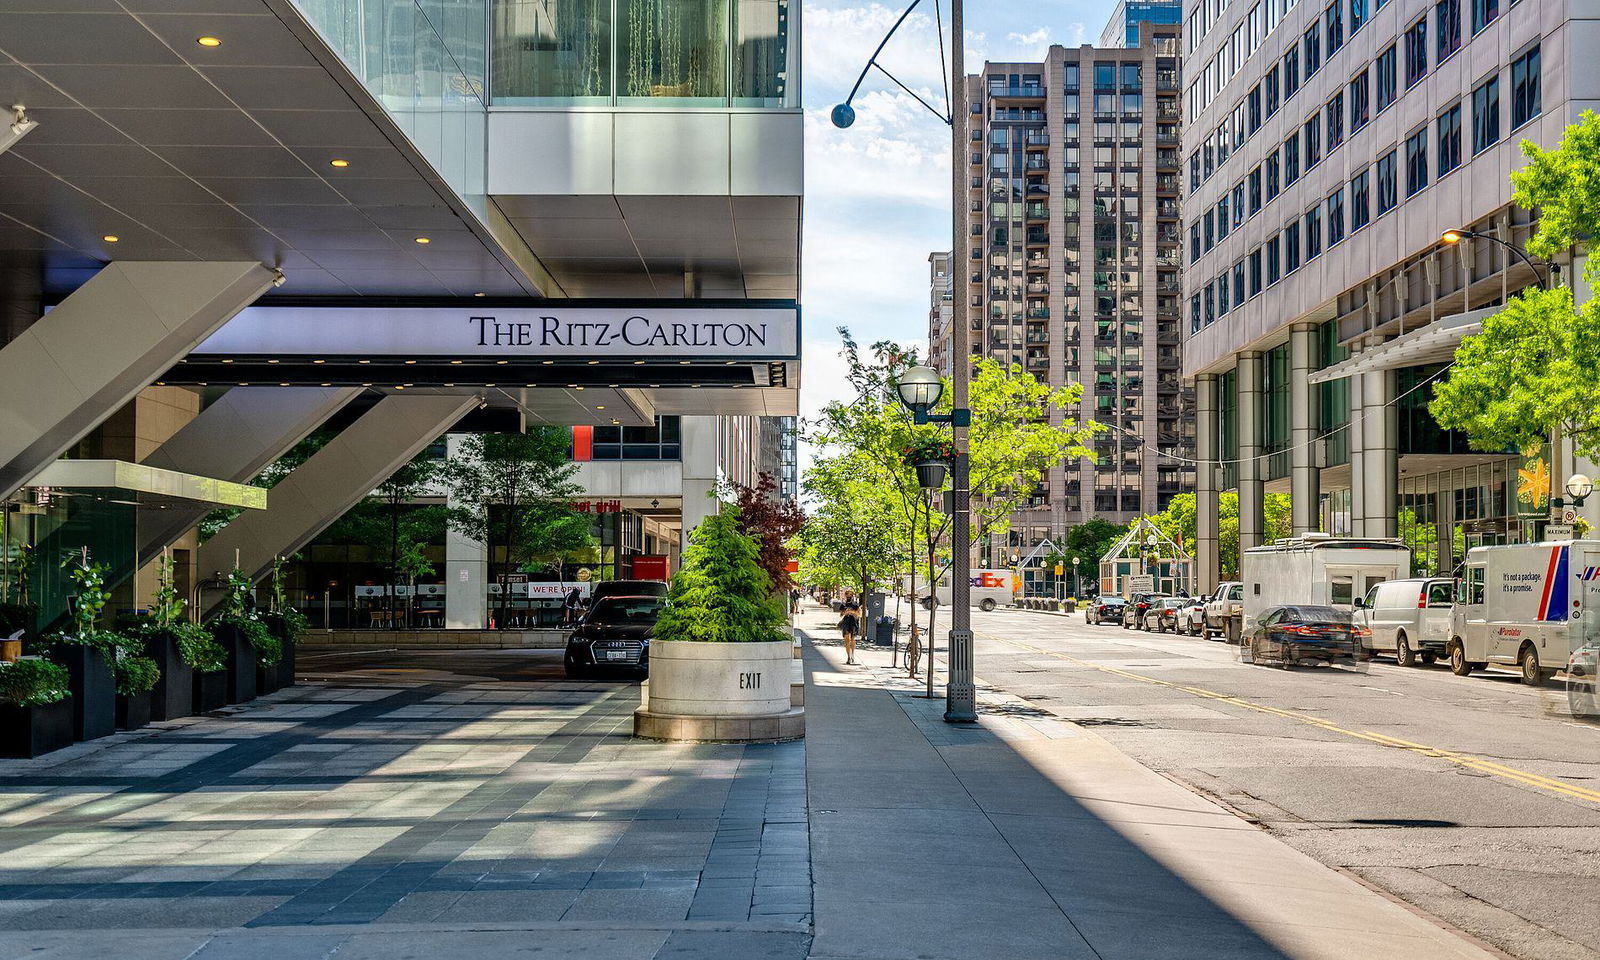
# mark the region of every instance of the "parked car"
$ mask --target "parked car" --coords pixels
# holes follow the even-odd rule
[[[1124,628],[1150,629],[1148,617],[1154,606],[1165,597],[1158,594],[1135,594],[1130,601],[1124,611],[1123,624]]]
[[[1369,652],[1393,653],[1400,666],[1413,666],[1419,659],[1429,666],[1445,655],[1450,633],[1450,611],[1454,596],[1454,580],[1446,578],[1417,578],[1387,581],[1373,586],[1364,598],[1356,598],[1352,621],[1370,631]]]
[[[1178,624],[1178,633],[1187,636],[1201,636],[1206,602],[1206,597],[1197,597],[1189,599],[1179,613]]]
[[[1222,582],[1206,600],[1201,621],[1201,635],[1206,639],[1228,639],[1228,627],[1231,622],[1237,628],[1243,614],[1244,586],[1243,582]]]
[[[1112,595],[1102,595],[1089,602],[1086,607],[1085,612],[1086,623],[1093,625],[1108,623],[1122,623],[1123,608],[1127,605],[1123,597]]]
[[[1285,669],[1310,661],[1334,662],[1341,660],[1354,661],[1364,659],[1363,644],[1370,634],[1365,628],[1353,624],[1349,614],[1330,606],[1297,605],[1266,608],[1248,627],[1241,641],[1249,649],[1251,662],[1258,663],[1276,659]]]
[[[1181,613],[1187,607],[1190,602],[1189,598],[1168,597],[1161,600],[1153,608],[1148,618],[1154,620],[1156,632],[1177,632]]]
[[[1597,677],[1600,673],[1600,641],[1591,640],[1573,651],[1566,667],[1568,700],[1572,716],[1582,718],[1600,718],[1600,698],[1597,694]]]
[[[601,672],[648,674],[649,642],[666,600],[659,596],[609,596],[596,601],[568,639],[564,659],[566,676],[570,679],[582,679]]]

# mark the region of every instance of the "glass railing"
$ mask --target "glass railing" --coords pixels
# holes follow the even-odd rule
[[[497,104],[557,106],[626,106],[791,108],[799,106],[799,47],[797,7],[788,0],[492,0],[492,100]]]

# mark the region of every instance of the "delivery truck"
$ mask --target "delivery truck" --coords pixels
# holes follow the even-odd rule
[[[1478,547],[1468,551],[1451,614],[1451,637],[1447,651],[1452,672],[1461,677],[1492,664],[1517,667],[1525,684],[1540,685],[1566,666],[1575,652],[1600,640],[1600,540],[1564,540],[1527,544]]]
[[[1010,569],[975,569],[970,571],[970,605],[985,611],[991,611],[1000,606],[1011,605],[1014,601],[1017,585],[1016,577]],[[929,609],[935,602],[943,607],[951,604],[951,589],[948,570],[941,577],[934,594],[934,599],[930,600],[926,580],[917,580],[917,601]],[[901,577],[901,592],[909,594],[910,577]]]
[[[1354,609],[1354,599],[1365,596],[1378,583],[1411,576],[1411,551],[1397,539],[1335,537],[1325,534],[1308,534],[1244,550],[1241,560],[1244,629],[1248,629],[1265,610],[1278,605],[1329,606],[1348,613]]]

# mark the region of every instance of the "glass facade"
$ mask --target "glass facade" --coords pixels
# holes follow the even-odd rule
[[[791,81],[791,6],[789,0],[493,0],[493,99],[497,104],[546,106],[659,104],[677,106],[798,107],[798,88]]]

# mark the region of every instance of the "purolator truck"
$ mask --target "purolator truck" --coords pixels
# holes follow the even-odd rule
[[[1565,540],[1530,544],[1478,547],[1468,551],[1451,616],[1451,637],[1447,651],[1452,672],[1461,677],[1491,664],[1518,666],[1524,683],[1537,686],[1565,667],[1573,651],[1600,636],[1600,540]]]

